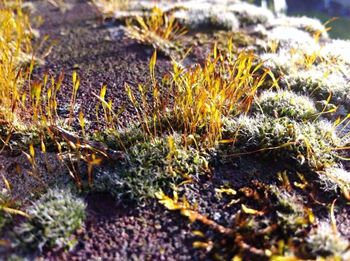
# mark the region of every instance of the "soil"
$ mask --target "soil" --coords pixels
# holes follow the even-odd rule
[[[57,109],[62,117],[67,116],[68,112],[65,107],[69,102],[72,90],[71,77],[72,72],[76,70],[81,80],[81,84],[77,97],[77,111],[82,110],[85,116],[91,123],[90,130],[98,127],[95,110],[98,99],[91,94],[98,94],[103,84],[107,84],[107,91],[106,100],[113,100],[114,110],[126,109],[119,121],[128,122],[135,112],[126,95],[124,85],[128,84],[135,90],[139,84],[144,84],[149,77],[149,60],[154,49],[137,43],[125,37],[117,41],[112,40],[110,29],[119,26],[104,21],[101,16],[93,6],[86,1],[72,1],[72,9],[64,13],[45,2],[37,1],[37,12],[45,21],[40,28],[40,34],[49,36],[49,42],[53,44],[52,52],[45,60],[47,64],[37,69],[37,78],[41,79],[43,72],[58,76],[61,71],[65,74],[65,78],[59,102],[61,106]],[[160,77],[171,68],[170,60],[160,55],[157,62],[156,74]]]
[[[97,195],[92,195],[87,198],[88,208],[88,217],[85,223],[85,226],[79,235],[79,242],[72,252],[46,253],[45,258],[55,260],[94,260],[98,259],[107,260],[186,260],[199,259],[199,253],[195,253],[190,246],[192,240],[191,225],[187,222],[179,222],[179,220],[185,221],[183,217],[165,211],[160,206],[134,207],[115,203],[115,199],[107,194],[101,194]]]
[[[41,35],[48,35],[54,47],[49,55],[45,58],[46,64],[35,70],[35,77],[39,79],[47,72],[56,76],[62,71],[66,74],[60,97],[60,115],[67,118],[68,112],[63,105],[69,103],[71,88],[71,74],[76,69],[81,80],[81,86],[78,93],[76,113],[81,109],[90,123],[90,132],[103,128],[100,119],[95,118],[95,108],[98,101],[91,93],[98,94],[101,86],[107,84],[107,100],[111,99],[116,110],[125,108],[126,112],[120,120],[127,126],[136,113],[129,102],[124,90],[124,84],[128,83],[133,88],[149,79],[149,59],[153,50],[127,38],[122,38],[118,41],[112,39],[110,32],[117,25],[106,22],[88,1],[80,0],[70,0],[73,8],[63,13],[45,1],[35,1],[36,13],[41,15],[45,21],[40,28]],[[197,223],[191,223],[177,212],[169,212],[152,199],[145,207],[126,202],[116,201],[111,195],[102,193],[86,194],[87,218],[82,229],[76,233],[78,243],[70,252],[61,249],[47,250],[41,256],[46,260],[211,260],[215,257],[208,255],[205,249],[194,249],[192,245],[196,238],[193,234],[194,230],[206,230],[206,227]],[[213,171],[211,176],[198,179],[185,191],[190,201],[198,201],[198,210],[219,223],[228,226],[232,225],[232,217],[240,208],[240,204],[222,212],[228,201],[221,201],[215,194],[215,189],[228,184],[235,189],[249,187],[254,179],[269,185],[279,184],[276,173],[285,169],[276,161],[249,158],[236,160]],[[34,176],[18,177],[18,168],[22,168],[29,172],[33,169],[22,152],[15,155],[4,153],[0,154],[0,171],[11,183],[22,184],[14,193],[19,197],[33,192],[35,188],[40,189],[45,187],[50,181],[39,182]],[[314,210],[317,217],[327,220],[329,216],[328,206],[334,200],[334,196],[325,197],[315,194],[315,198],[310,198],[304,191],[297,191],[301,198]],[[350,206],[340,202],[335,213],[339,231],[344,236],[350,239]],[[44,159],[38,162],[40,177],[47,171],[47,166],[51,166],[52,180],[59,176],[69,176],[54,155],[48,154],[48,163]],[[160,55],[157,62],[157,74],[160,78],[171,69],[170,59]],[[199,49],[197,57],[202,57],[205,51]],[[32,191],[25,191],[24,188],[32,188]]]

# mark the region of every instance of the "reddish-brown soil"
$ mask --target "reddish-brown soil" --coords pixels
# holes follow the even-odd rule
[[[102,17],[98,13],[93,6],[86,1],[73,1],[73,9],[63,13],[45,2],[37,2],[37,14],[41,15],[45,21],[40,28],[41,35],[49,35],[49,42],[53,44],[52,53],[45,59],[47,64],[37,70],[38,79],[46,72],[58,76],[60,72],[64,72],[65,78],[63,88],[61,92],[59,112],[61,116],[68,116],[65,108],[69,102],[71,91],[71,73],[76,70],[82,82],[77,97],[77,111],[82,110],[87,118],[91,121],[91,126],[93,130],[96,126],[95,108],[98,101],[91,93],[99,94],[102,85],[107,83],[107,91],[106,100],[112,100],[116,111],[124,107],[126,111],[119,120],[124,122],[133,115],[134,110],[127,98],[124,87],[126,83],[135,88],[149,79],[149,59],[153,52],[152,48],[141,45],[132,40],[125,38],[118,41],[113,41],[107,27],[117,26],[103,21]],[[157,74],[160,78],[171,66],[169,59],[159,55],[157,63]]]

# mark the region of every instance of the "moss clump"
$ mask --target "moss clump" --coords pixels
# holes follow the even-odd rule
[[[346,190],[350,190],[350,173],[344,169],[340,166],[335,166],[333,167],[327,168],[319,173],[320,175],[320,182],[322,186],[325,191],[329,191]]]
[[[344,260],[349,260],[350,254],[348,250],[349,246],[349,241],[338,234],[334,232],[334,231],[328,223],[321,223],[318,228],[311,233],[306,240],[306,246],[307,252],[311,254],[312,258],[323,257],[330,257],[330,256]]]
[[[110,149],[119,150],[123,150],[134,145],[145,141],[145,135],[142,129],[139,125],[133,125],[127,128],[121,130],[113,129],[108,129],[94,133],[92,140],[105,143]]]
[[[261,60],[264,61],[264,66],[271,70],[276,76],[282,75],[284,74],[288,74],[294,69],[296,62],[296,58],[297,54],[292,57],[290,51],[286,49],[282,49],[275,53],[264,53],[260,55]]]
[[[324,25],[317,19],[304,16],[300,17],[281,17],[276,19],[273,23],[273,25],[282,26],[293,27],[304,31],[309,33],[312,37],[313,36],[318,33],[324,38],[328,38],[328,34],[326,29]]]
[[[117,197],[122,197],[139,202],[154,197],[155,193],[162,189],[167,191],[172,185],[177,183],[192,176],[201,174],[208,170],[208,163],[205,154],[192,147],[183,148],[179,139],[171,137],[165,138],[157,138],[152,141],[144,142],[139,143],[130,147],[127,152],[127,160],[116,167],[111,169],[99,170],[95,180],[95,189],[99,191],[107,191]]]
[[[269,206],[269,210],[271,211],[272,215],[268,217],[263,218],[262,220],[258,218],[254,219],[250,225],[250,229],[255,233],[259,231],[263,226],[273,225],[277,224],[278,226],[274,232],[269,235],[269,242],[273,242],[275,240],[285,238],[289,238],[299,233],[310,226],[310,223],[307,212],[301,201],[298,198],[296,194],[290,193],[283,189],[276,186],[266,186],[265,193],[271,197],[268,200],[260,202],[261,205]]]
[[[321,121],[313,123],[309,122],[297,122],[286,117],[274,119],[260,115],[254,117],[242,116],[236,119],[226,121],[224,126],[223,137],[224,140],[235,140],[238,142],[231,144],[222,144],[219,148],[221,152],[227,153],[254,152],[264,152],[264,155],[269,156],[273,155],[283,159],[293,159],[298,160],[302,163],[306,162],[309,166],[318,170],[334,164],[338,153],[330,149],[342,146],[343,141],[337,136],[334,126],[329,121]]]
[[[85,217],[85,205],[83,201],[72,195],[70,191],[55,189],[50,189],[47,193],[41,196],[41,198],[34,202],[27,211],[31,218],[29,219],[15,228],[15,233],[18,245],[27,249],[37,249],[41,251],[44,247],[52,247],[56,246],[63,247],[69,246],[72,242],[70,238],[75,231],[80,228]]]
[[[346,68],[345,64],[350,64],[350,55],[348,51],[350,47],[350,42],[347,40],[334,39],[326,44],[325,44],[321,50],[321,56],[331,60],[336,65],[342,65],[344,70]],[[343,27],[343,23],[339,21],[338,22],[342,23],[342,27]]]
[[[184,45],[189,48],[193,45],[206,46],[211,46],[215,43],[217,44],[217,48],[226,52],[228,52],[228,43],[227,39],[232,39],[232,42],[235,48],[234,49],[241,47],[253,46],[255,43],[255,39],[247,34],[243,32],[233,32],[220,30],[218,31],[202,32],[198,32],[192,35],[188,34],[184,40]]]
[[[208,28],[213,29],[220,29],[232,31],[238,31],[240,25],[238,20],[236,16],[232,13],[228,12],[223,8],[220,7],[216,9],[209,5],[199,6],[197,5],[190,8],[181,10],[175,13],[175,17],[183,24],[192,29],[199,30],[203,29],[207,30]]]
[[[297,120],[303,120],[310,119],[316,115],[317,111],[315,105],[311,99],[305,96],[298,95],[293,92],[289,91],[282,90],[277,92],[271,91],[264,91],[261,95],[257,100],[255,105],[253,108],[254,111],[258,111],[260,110],[265,114],[270,115],[268,116],[287,117]]]
[[[284,235],[295,234],[301,229],[305,228],[309,225],[309,221],[308,214],[305,210],[305,208],[302,203],[295,194],[291,194],[282,189],[278,189],[277,187],[272,187],[271,191],[276,198],[276,207],[277,223],[280,229]]]
[[[273,14],[270,10],[246,3],[238,3],[232,5],[228,7],[228,11],[229,11],[236,15],[242,26],[247,26],[261,24],[265,25],[269,23],[274,19],[274,15]]]
[[[313,67],[308,70],[302,70],[295,73],[289,75],[285,77],[285,80],[292,90],[305,94],[308,94],[318,99],[325,100],[332,94],[332,101],[338,103],[345,100],[350,87],[348,82],[343,75],[339,72],[333,71],[335,72],[329,71],[321,66]]]
[[[0,191],[0,233],[4,227],[10,222],[12,218],[11,215],[4,210],[3,207],[7,207],[13,205],[13,204],[11,201],[10,195],[9,194],[7,190],[2,190],[4,191]]]

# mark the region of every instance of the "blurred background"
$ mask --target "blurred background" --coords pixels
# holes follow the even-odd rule
[[[333,28],[329,33],[332,38],[346,39],[350,39],[350,0],[245,0],[248,2],[253,3],[260,6],[265,6],[277,13],[286,13],[291,16],[301,16],[305,15],[310,17],[314,17],[320,19],[324,23],[328,21],[333,18],[338,18],[331,22],[329,26]]]

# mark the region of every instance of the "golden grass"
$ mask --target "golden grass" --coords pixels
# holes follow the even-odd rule
[[[266,78],[271,72],[267,70],[263,71],[261,63],[256,62],[256,56],[251,52],[242,51],[236,58],[232,54],[232,42],[230,42],[229,52],[224,54],[220,54],[215,47],[212,55],[208,56],[203,66],[198,65],[189,69],[185,69],[175,63],[170,77],[166,80],[167,84],[162,86],[156,80],[154,71],[156,60],[156,53],[152,56],[150,64],[150,72],[152,80],[152,102],[148,102],[147,95],[149,91],[146,86],[139,85],[137,94],[141,97],[139,102],[130,86],[126,85],[126,90],[130,100],[137,111],[137,115],[145,133],[152,136],[159,132],[166,130],[173,129],[187,135],[200,135],[202,140],[209,145],[214,145],[221,137],[222,122],[225,116],[248,112],[258,89],[262,86]]]
[[[23,89],[23,83],[29,79],[33,64],[32,58],[33,48],[31,42],[31,29],[28,16],[24,14],[20,7],[21,2],[17,1],[15,6],[7,7],[7,1],[1,1],[0,4],[0,97],[0,120],[9,123],[16,121],[16,114],[21,108],[26,95]],[[28,63],[30,66],[25,67]]]
[[[130,1],[128,0],[92,0],[93,3],[97,8],[100,12],[106,15],[112,15],[114,12],[119,11],[127,10],[129,7]]]
[[[160,9],[158,7],[154,7],[151,12],[149,17],[142,17],[138,16],[134,19],[127,20],[127,32],[130,37],[144,44],[151,45],[155,48],[167,53],[172,49],[179,49],[177,41],[182,35],[187,34],[187,30],[177,22],[174,16],[165,13]]]

